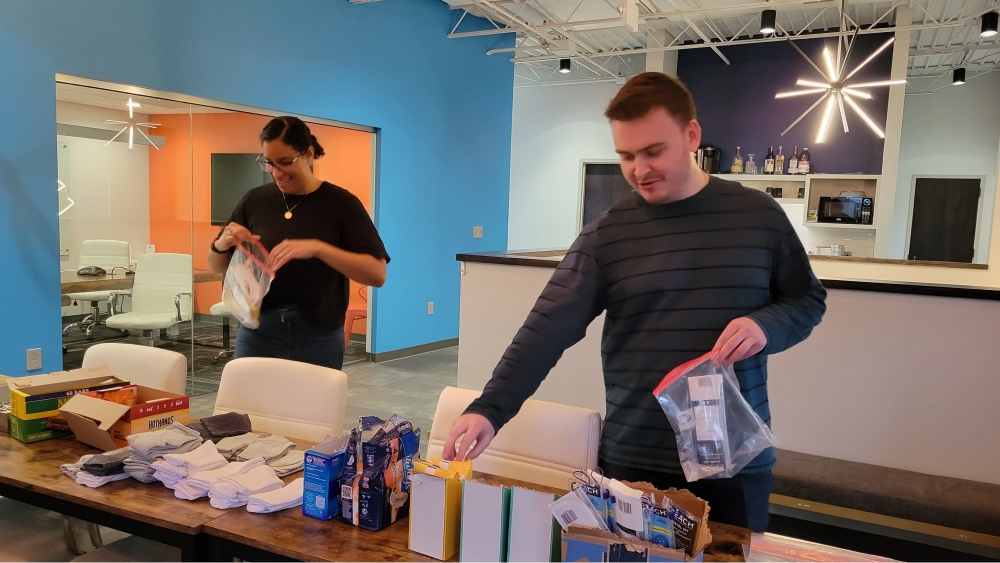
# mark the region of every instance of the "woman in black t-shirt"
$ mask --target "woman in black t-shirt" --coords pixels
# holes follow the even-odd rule
[[[225,227],[212,244],[208,262],[214,272],[225,273],[237,244],[257,239],[270,251],[269,266],[277,273],[261,306],[260,325],[257,329],[240,328],[237,339],[235,357],[276,357],[342,369],[344,350],[343,328],[349,296],[349,278],[365,285],[380,287],[384,284],[389,257],[369,216],[360,201],[348,191],[314,177],[311,164],[325,153],[304,122],[294,117],[278,117],[267,123],[260,136],[263,152],[257,163],[276,181],[251,189],[238,203]]]

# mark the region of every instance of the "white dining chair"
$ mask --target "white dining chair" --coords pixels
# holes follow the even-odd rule
[[[109,275],[113,273],[124,275],[130,266],[130,244],[124,241],[92,239],[82,241],[80,249],[80,258],[78,262],[78,268],[90,266],[96,266],[105,270]],[[66,335],[71,328],[78,327],[85,332],[86,336],[90,337],[95,327],[106,323],[101,320],[100,303],[108,303],[110,316],[114,304],[110,299],[112,295],[119,296],[129,295],[127,290],[118,292],[102,291],[80,292],[65,294],[69,299],[78,303],[89,303],[91,307],[91,313],[78,322],[72,323],[64,327],[62,334]]]
[[[92,346],[85,352],[81,367],[85,368],[106,365],[114,375],[127,379],[130,383],[178,394],[185,394],[188,369],[187,358],[183,355],[173,351],[127,343],[101,343]]]
[[[315,442],[319,442],[328,435],[336,436],[342,434],[347,398],[347,375],[342,371],[289,360],[255,357],[234,359],[224,366],[213,414],[236,412],[249,415],[254,431],[268,432]]]
[[[231,345],[231,326],[234,318],[228,306],[224,302],[220,302],[213,305],[210,309],[210,313],[214,316],[222,317],[222,331],[223,341],[222,350],[216,354],[211,363],[216,365],[222,357],[232,357],[235,352],[235,344]],[[238,321],[236,326],[239,327]]]
[[[584,408],[528,399],[515,417],[500,430],[487,448],[473,463],[477,471],[550,487],[568,489],[574,470],[596,469],[601,429],[601,417],[599,412]],[[440,395],[429,436],[427,452],[429,457],[441,456],[445,440],[452,424],[482,392],[446,386]]]
[[[112,315],[105,321],[108,327],[123,330],[141,330],[144,336],[148,336],[151,347],[157,331],[169,328],[182,322],[192,321],[193,279],[193,268],[191,256],[186,254],[151,253],[141,255],[138,260],[132,292],[131,311]]]

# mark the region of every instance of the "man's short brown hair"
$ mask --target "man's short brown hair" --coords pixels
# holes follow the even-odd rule
[[[620,121],[631,121],[642,117],[655,107],[663,107],[674,120],[684,129],[689,122],[696,119],[696,110],[690,93],[680,81],[663,73],[653,72],[645,72],[634,77],[625,84],[606,109],[605,115],[609,120]]]

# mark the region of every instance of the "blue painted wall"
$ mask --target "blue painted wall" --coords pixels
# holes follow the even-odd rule
[[[61,73],[200,96],[218,100],[380,127],[381,139],[377,225],[391,255],[387,285],[377,293],[375,353],[457,337],[460,275],[455,253],[506,248],[513,66],[507,57],[486,57],[486,49],[512,46],[512,36],[449,40],[446,36],[457,18],[441,0],[391,0],[355,6],[343,0],[236,1],[165,0],[138,2],[127,0],[50,1],[6,0],[0,3],[0,256],[4,319],[0,326],[0,374],[24,375],[26,348],[43,348],[43,372],[61,369],[57,201],[54,186],[57,178],[54,74]],[[472,226],[484,226],[484,239],[471,239]],[[435,301],[435,315],[427,316],[427,301]]]
[[[776,100],[774,94],[799,89],[795,84],[797,79],[825,82],[820,75],[786,41],[721,48],[732,64],[728,66],[711,49],[680,50],[678,60],[678,76],[690,90],[698,110],[698,119],[703,128],[703,142],[723,148],[720,172],[728,172],[738,144],[745,161],[749,153],[755,153],[757,166],[761,167],[769,146],[784,146],[785,161],[795,145],[809,147],[814,171],[818,173],[852,173],[881,174],[884,141],[878,138],[850,108],[846,108],[850,133],[844,134],[838,109],[826,140],[821,146],[815,143],[825,101],[783,137],[780,133],[817,100],[819,94]],[[890,46],[848,81],[855,83],[889,79],[893,52]],[[867,114],[884,129],[888,102],[888,88],[867,89],[874,99],[857,101]],[[860,35],[847,67],[849,72],[893,35],[881,34]],[[836,39],[802,39],[796,42],[821,68],[825,68],[821,56],[825,45],[836,53]]]

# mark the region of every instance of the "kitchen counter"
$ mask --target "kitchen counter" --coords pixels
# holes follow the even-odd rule
[[[1000,289],[956,285],[851,279],[865,275],[852,273],[820,279],[828,291],[825,317],[804,342],[768,358],[768,389],[774,432],[783,450],[910,471],[1000,485],[1000,447],[987,429],[1000,427],[1000,378],[994,377],[1000,358],[1000,347],[995,345],[996,326],[1000,326]],[[460,254],[456,258],[462,262],[457,387],[482,390],[565,253],[564,249]],[[601,347],[605,317],[603,313],[590,323],[582,339],[565,351],[532,398],[605,412],[606,402]],[[823,257],[813,263],[817,270],[835,260],[849,260],[853,257]],[[973,459],[975,463],[953,462]],[[663,366],[664,373],[674,366]]]
[[[1000,290],[990,288],[905,282],[871,281],[855,279],[821,279],[822,284],[829,289],[842,289],[875,292],[991,300],[1000,300]],[[461,262],[466,262],[547,268],[556,268],[567,251],[558,249],[524,251],[502,251],[478,253],[458,254],[455,258]],[[923,261],[898,260],[844,256],[811,255],[808,256],[812,260],[857,262],[873,264],[884,264],[922,266],[932,266],[987,270],[989,265]]]

